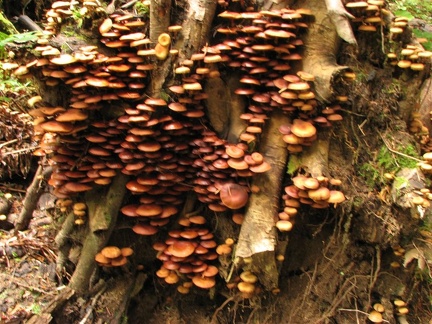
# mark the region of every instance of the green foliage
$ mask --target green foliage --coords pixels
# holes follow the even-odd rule
[[[34,314],[36,314],[36,315],[41,313],[41,306],[38,304],[33,304],[31,308],[31,312]]]
[[[33,31],[31,32],[27,32],[18,34],[14,34],[10,35],[0,32],[0,59],[4,59],[7,55],[6,49],[6,45],[10,43],[26,43],[32,41],[36,41],[38,37],[39,32]]]
[[[290,155],[287,168],[287,175],[288,173],[291,177],[292,176],[297,172],[300,167],[301,162],[299,158],[295,155]]]
[[[428,24],[432,24],[432,1],[428,0],[389,0],[390,7],[396,16],[406,17],[410,20],[416,18],[423,20]],[[422,43],[423,47],[427,50],[432,50],[432,34],[428,32],[417,29],[413,29],[413,32],[417,38],[426,38],[428,42]]]
[[[380,171],[377,167],[372,164],[368,163],[365,163],[360,166],[359,171],[359,175],[365,180],[366,184],[369,188],[373,188],[378,185],[384,182],[383,174]]]
[[[432,51],[432,33],[424,31],[419,30],[417,29],[413,29],[413,32],[417,38],[424,38],[428,41],[423,43],[422,42],[422,46],[426,49],[424,50]]]
[[[149,6],[141,1],[139,1],[135,3],[134,8],[139,16],[147,17],[149,14],[150,10]]]
[[[410,19],[414,18],[418,18],[424,20],[428,23],[432,23],[432,1],[428,0],[390,0],[389,2],[392,9],[397,16],[402,16],[406,17]]]

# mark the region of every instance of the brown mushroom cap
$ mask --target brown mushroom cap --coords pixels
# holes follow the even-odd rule
[[[220,197],[222,204],[231,209],[237,209],[241,208],[247,204],[249,196],[246,187],[233,183],[226,183],[221,186],[220,191]]]
[[[153,226],[140,223],[133,226],[132,229],[136,234],[143,235],[152,235],[158,232],[158,228],[154,226]]]
[[[193,254],[195,250],[195,246],[192,242],[183,240],[176,240],[173,244],[168,247],[168,252],[172,255],[176,257],[187,257]]]
[[[110,264],[110,259],[106,257],[101,253],[97,253],[95,256],[95,261],[100,264],[102,265],[106,265]]]
[[[209,289],[215,286],[216,282],[214,277],[204,277],[200,275],[197,275],[192,278],[192,282],[198,287],[204,289]]]
[[[122,249],[121,247],[121,252],[122,256],[126,257],[131,256],[134,252],[134,250],[132,248],[128,247],[123,247]]]

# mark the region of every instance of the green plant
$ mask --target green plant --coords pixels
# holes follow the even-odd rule
[[[41,306],[38,304],[33,304],[31,307],[31,311],[32,313],[37,315],[41,313]]]
[[[404,156],[392,153],[384,144],[380,149],[374,161],[365,163],[359,167],[359,174],[365,181],[369,188],[379,187],[386,182],[384,175],[386,173],[397,173],[402,168],[415,168],[417,165],[417,161]],[[396,151],[397,151],[411,157],[419,158],[418,152],[415,146],[410,144],[405,147],[397,147]],[[397,177],[395,180],[402,185],[406,179]]]
[[[428,24],[432,24],[432,1],[416,0],[389,0],[390,8],[396,16],[406,17],[410,20],[417,18],[423,20]],[[417,38],[425,38],[428,42],[422,43],[423,47],[427,50],[432,50],[432,34],[429,32],[414,28],[413,32]]]
[[[135,3],[134,8],[139,16],[144,16],[144,17],[149,15],[150,9],[148,5],[141,1],[139,1]]]
[[[428,23],[432,23],[432,2],[423,0],[390,0],[389,2],[391,10],[397,15],[406,17],[410,19],[417,18],[424,20]]]
[[[384,181],[383,175],[377,167],[377,166],[370,163],[365,163],[360,166],[359,171],[359,175],[365,180],[366,184],[369,188],[375,188],[375,186],[382,184]]]
[[[39,32],[33,31],[31,32],[27,32],[18,34],[14,34],[10,35],[0,32],[0,59],[2,59],[6,58],[7,54],[6,49],[6,45],[10,43],[25,43],[33,41],[36,41],[38,38]]]
[[[423,38],[427,40],[427,42],[422,43],[422,45],[426,50],[431,51],[432,51],[432,33],[425,31],[424,31],[417,29],[413,29],[413,32],[417,38]]]
[[[405,147],[397,147],[395,150],[408,156],[406,157],[392,153],[385,145],[381,147],[377,157],[377,161],[380,168],[382,168],[386,172],[394,173],[398,171],[402,168],[415,168],[417,165],[417,161],[409,158],[409,157],[420,158],[417,148],[413,145],[410,144]]]

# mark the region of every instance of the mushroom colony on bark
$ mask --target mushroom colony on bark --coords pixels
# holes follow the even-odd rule
[[[45,30],[34,50],[36,57],[25,66],[18,67],[20,75],[33,75],[47,88],[58,87],[67,99],[67,105],[49,105],[41,96],[31,100],[35,137],[41,147],[36,153],[47,157],[54,170],[49,181],[55,195],[63,199],[76,196],[97,186],[107,186],[118,173],[129,175],[127,203],[120,209],[136,234],[148,236],[156,234],[162,227],[172,227],[166,239],[153,245],[162,264],[156,275],[169,284],[178,284],[179,292],[187,292],[191,284],[206,289],[213,287],[218,273],[217,260],[231,254],[233,242],[218,244],[205,217],[179,215],[186,196],[193,191],[200,202],[213,212],[232,211],[233,221],[241,225],[243,211],[253,190],[248,185],[255,174],[271,171],[271,167],[263,155],[254,150],[272,110],[280,109],[291,117],[292,123],[279,128],[290,154],[297,154],[316,140],[318,131],[343,118],[339,113],[345,99],[339,95],[340,102],[321,108],[313,90],[314,76],[297,68],[302,58],[300,51],[303,45],[300,35],[307,27],[311,12],[304,9],[286,9],[266,11],[222,12],[218,15],[220,22],[216,37],[224,41],[206,46],[201,51],[178,63],[173,71],[172,82],[163,90],[168,96],[152,97],[145,94],[150,80],[151,71],[166,58],[176,59],[179,50],[172,48],[172,39],[182,31],[180,26],[172,26],[160,35],[156,44],[152,43],[145,34],[149,27],[149,19],[124,12],[108,14],[94,1],[56,1],[47,13]],[[237,143],[229,143],[209,127],[205,112],[207,95],[202,89],[207,79],[220,77],[222,72],[234,71],[240,75],[240,86],[234,93],[245,98],[247,106],[240,118],[248,123]],[[292,219],[302,203],[316,208],[323,208],[343,202],[346,197],[337,189],[341,181],[324,177],[315,178],[305,174],[299,174],[291,179],[282,197],[283,205],[276,227],[283,232],[292,229]],[[100,18],[98,45],[85,45],[71,51],[62,50],[53,46],[51,41],[60,31],[63,22],[71,18],[73,8]],[[101,251],[95,260],[101,265],[124,265],[130,250],[111,247]],[[256,277],[245,273],[238,288],[248,297],[255,289]],[[84,207],[75,209],[82,224],[87,216]]]

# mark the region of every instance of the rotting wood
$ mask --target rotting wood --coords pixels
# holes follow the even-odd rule
[[[286,171],[288,152],[279,131],[279,127],[290,122],[288,116],[284,114],[281,110],[275,110],[272,114],[268,125],[262,137],[261,150],[266,161],[271,165],[272,169],[265,173],[255,175],[252,184],[260,188],[259,192],[251,195],[247,208],[244,221],[241,228],[235,255],[236,262],[240,262],[241,259],[252,257],[252,263],[250,263],[251,271],[257,275],[261,284],[268,290],[278,287],[278,273],[275,258],[275,249],[277,242],[275,223],[277,218],[280,201],[280,195],[283,177]]]
[[[247,123],[239,117],[245,110],[246,101],[240,96],[235,94],[234,90],[240,87],[239,78],[237,74],[233,73],[233,75],[229,76],[227,81],[225,82],[220,78],[211,78],[205,82],[205,91],[208,95],[207,104],[206,104],[209,120],[212,126],[221,138],[227,139],[228,142],[232,143],[236,143],[240,135],[247,128]]]
[[[156,67],[151,74],[151,82],[147,91],[150,96],[159,97],[162,90],[167,82],[169,83],[169,76],[172,71],[173,64],[177,61],[177,57],[181,61],[185,59],[189,59],[192,54],[200,51],[202,46],[207,42],[211,25],[216,9],[217,4],[215,1],[199,0],[189,1],[189,7],[187,15],[189,19],[185,19],[180,33],[171,45],[171,49],[179,49],[179,56],[169,55],[167,59],[158,63]],[[170,15],[164,15],[164,19],[161,26],[157,25],[160,18],[158,13],[158,9],[152,5],[150,12],[150,39],[157,44],[157,39],[160,34],[167,31],[170,24]],[[155,30],[153,26],[157,27]]]
[[[87,199],[89,220],[89,230],[84,241],[83,248],[76,268],[69,282],[69,287],[80,293],[87,291],[90,284],[90,279],[92,274],[96,267],[96,263],[94,259],[95,255],[106,245],[116,223],[119,210],[126,192],[126,184],[129,177],[123,174],[117,174],[107,192],[102,192],[97,196],[93,190],[87,197],[91,195],[92,199]]]
[[[50,176],[52,172],[52,167],[45,167],[45,168],[41,165],[39,165],[32,182],[30,186],[28,187],[26,196],[23,202],[23,207],[16,223],[15,228],[16,231],[22,231],[27,229],[33,214],[33,211],[36,209],[39,198],[43,192],[41,189],[43,182],[47,180]]]
[[[67,287],[64,287],[59,294],[48,303],[43,309],[40,314],[35,314],[25,323],[30,324],[45,324],[51,322],[52,318],[52,313],[63,306],[74,294],[75,292],[71,289]]]

